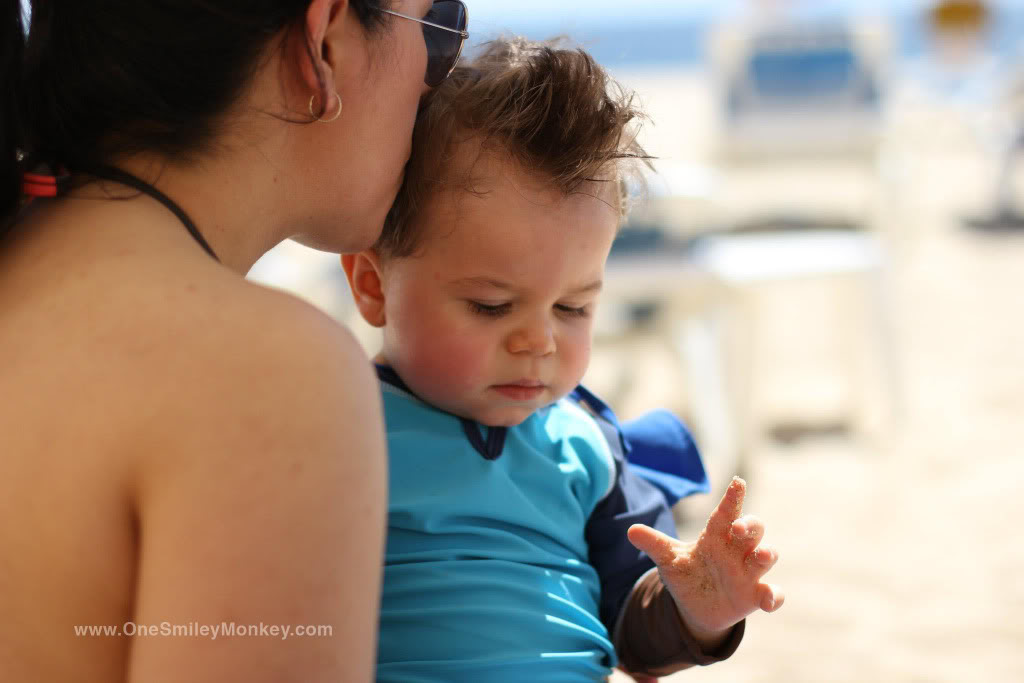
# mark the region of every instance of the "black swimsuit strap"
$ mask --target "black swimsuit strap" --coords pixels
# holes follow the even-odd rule
[[[78,171],[100,178],[117,182],[133,188],[150,196],[162,204],[168,209],[182,222],[189,233],[198,243],[216,262],[220,260],[188,215],[172,200],[160,191],[148,183],[126,172],[114,167],[105,165],[98,165],[86,168],[77,168]]]

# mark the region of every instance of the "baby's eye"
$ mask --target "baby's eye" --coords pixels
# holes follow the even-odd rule
[[[589,310],[586,306],[582,307],[573,307],[559,304],[554,307],[561,313],[570,317],[587,317],[589,314]]]
[[[505,303],[493,305],[485,304],[474,301],[469,301],[468,303],[471,310],[476,314],[494,317],[498,317],[503,315],[509,311],[511,307],[511,303]]]

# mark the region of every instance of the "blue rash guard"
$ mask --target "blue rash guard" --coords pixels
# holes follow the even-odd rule
[[[380,622],[377,680],[407,683],[474,681],[529,683],[604,680],[617,660],[609,634],[634,583],[654,564],[627,541],[625,530],[636,522],[676,535],[669,506],[677,496],[708,489],[703,469],[685,427],[665,413],[643,423],[637,432],[662,458],[674,449],[688,471],[639,477],[649,467],[631,467],[625,457],[632,447],[609,409],[583,389],[539,410],[518,426],[489,428],[442,411],[417,399],[390,368],[377,366],[382,383],[390,463],[388,532]]]

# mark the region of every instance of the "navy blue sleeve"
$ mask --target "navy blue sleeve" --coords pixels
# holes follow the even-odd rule
[[[662,492],[652,484],[635,473],[617,449],[612,448],[615,459],[616,478],[611,492],[597,506],[587,522],[585,536],[589,550],[589,561],[598,573],[601,585],[599,616],[609,633],[613,631],[619,612],[637,580],[647,571],[655,566],[651,559],[632,545],[625,534],[631,525],[639,523],[646,524],[674,537],[676,533],[674,518]]]
[[[592,414],[604,434],[614,459],[615,477],[610,493],[599,503],[589,518],[585,530],[585,539],[588,545],[589,561],[598,573],[601,585],[599,617],[611,634],[623,604],[638,579],[647,571],[655,566],[652,560],[629,542],[626,533],[631,524],[643,523],[676,538],[675,522],[664,492],[640,475],[626,459],[627,443],[613,413],[598,399],[580,386],[571,396]]]
[[[621,425],[609,407],[580,385],[570,396],[591,414],[602,431],[613,455],[615,466],[615,479],[610,493],[598,505],[590,516],[585,531],[590,563],[597,570],[601,584],[599,616],[611,633],[621,610],[636,581],[655,564],[629,542],[626,532],[632,524],[643,523],[676,538],[676,531],[671,505],[684,496],[700,492],[707,493],[710,488],[699,451],[686,425],[668,411],[655,411]]]

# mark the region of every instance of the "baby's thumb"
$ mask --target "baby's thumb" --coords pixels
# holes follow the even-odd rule
[[[635,547],[648,555],[659,566],[670,563],[675,557],[674,546],[678,541],[664,533],[646,525],[636,523],[627,530],[627,538]]]

